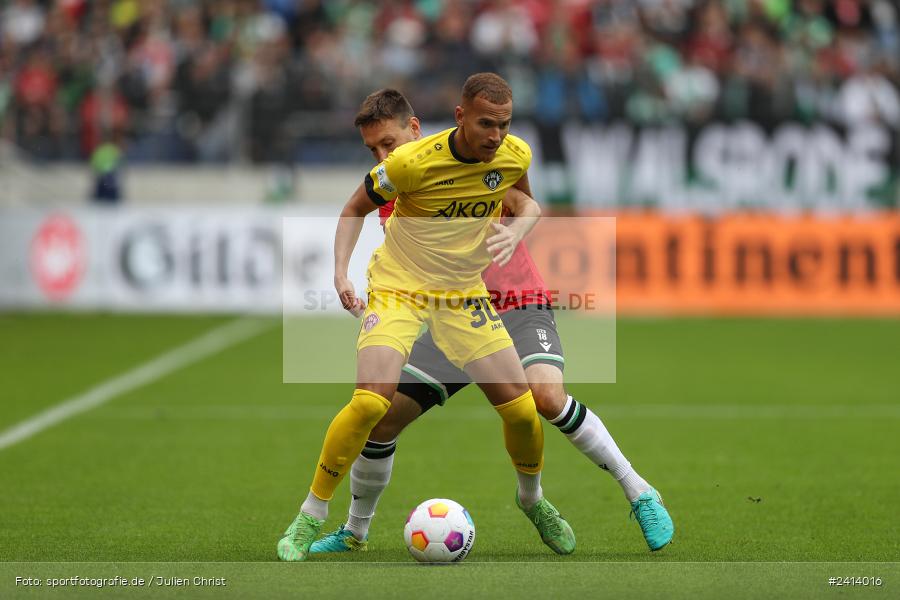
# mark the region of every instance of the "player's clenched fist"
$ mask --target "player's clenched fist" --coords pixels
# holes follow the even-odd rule
[[[356,297],[354,288],[352,283],[347,277],[335,276],[334,282],[336,291],[344,309],[348,311],[355,317],[361,316],[365,310],[366,306],[365,301],[361,298]]]

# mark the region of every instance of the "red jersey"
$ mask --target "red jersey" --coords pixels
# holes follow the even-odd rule
[[[530,304],[537,304],[552,305],[544,283],[524,242],[520,242],[516,248],[509,262],[503,268],[492,262],[481,275],[490,294],[491,301],[495,309],[499,313]]]
[[[490,299],[496,311],[500,313],[519,307],[532,304],[552,305],[543,281],[524,242],[519,242],[508,264],[502,267],[492,262],[481,275],[490,294]],[[395,199],[377,208],[380,222],[382,227],[393,211]]]

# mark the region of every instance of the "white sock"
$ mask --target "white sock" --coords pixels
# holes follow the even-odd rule
[[[644,492],[650,491],[651,487],[630,465],[627,471],[618,481],[622,488],[625,495],[629,502],[633,502]]]
[[[593,462],[611,474],[619,482],[627,499],[632,503],[641,493],[651,490],[650,485],[638,475],[624,456],[598,416],[571,396],[568,396],[566,404],[561,413],[549,422],[557,427],[571,442],[578,449]]]
[[[364,540],[367,534],[379,500],[390,481],[396,445],[396,440],[386,443],[375,442],[370,440],[366,444],[361,454],[352,465],[350,477],[351,502],[346,527],[358,540]]]
[[[328,515],[328,511],[329,501],[320,499],[310,491],[306,499],[301,506],[301,512],[305,513],[318,519],[324,521]]]
[[[518,486],[517,492],[519,500],[526,509],[529,509],[543,498],[542,488],[540,484],[541,478],[541,473],[533,474],[524,473],[517,470]]]

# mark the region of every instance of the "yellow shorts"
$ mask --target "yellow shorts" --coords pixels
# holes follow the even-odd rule
[[[408,358],[414,342],[418,338],[423,323],[427,325],[438,348],[442,350],[450,362],[461,369],[471,362],[513,345],[504,325],[487,298],[467,298],[413,297],[388,292],[374,291],[369,293],[367,310],[363,316],[357,343],[357,350],[372,346],[387,346],[395,349]]]

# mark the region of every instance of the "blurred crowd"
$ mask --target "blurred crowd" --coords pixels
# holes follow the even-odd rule
[[[626,119],[639,125],[748,118],[770,125],[786,119],[806,121],[821,119],[848,126],[869,120],[900,129],[900,9],[890,0],[324,0],[4,0],[0,4],[0,135],[38,159],[85,160],[106,144],[122,149],[132,161],[277,162],[339,160],[346,155],[336,140],[353,138],[352,118],[362,98],[374,89],[394,85],[408,94],[421,118],[448,122],[465,76],[480,70],[497,70],[511,82],[516,100],[515,117],[552,129],[569,120],[604,121]]]

